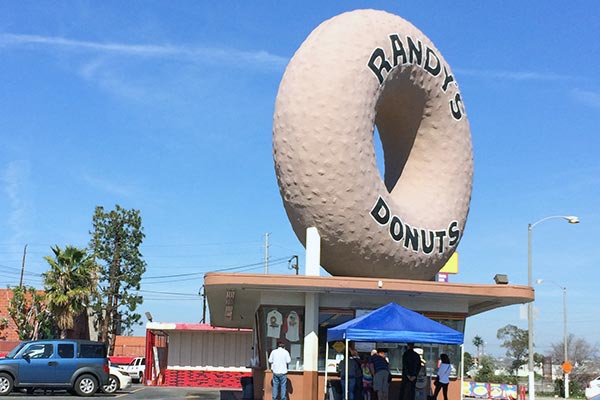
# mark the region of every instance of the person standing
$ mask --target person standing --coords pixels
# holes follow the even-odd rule
[[[268,360],[271,366],[273,377],[272,386],[273,384],[272,400],[277,400],[278,393],[280,396],[280,400],[287,400],[287,379],[288,365],[291,361],[290,353],[285,348],[285,344],[281,341],[278,342],[278,347],[271,352]]]
[[[373,379],[373,388],[377,395],[377,400],[388,400],[390,377],[389,365],[386,359],[384,350],[378,348],[377,352],[370,357],[369,362],[372,371]]]
[[[440,356],[440,364],[437,371],[437,378],[435,381],[435,390],[433,395],[434,399],[437,399],[437,396],[441,390],[443,394],[444,400],[448,400],[447,392],[448,392],[449,379],[452,368],[448,355],[443,352]]]
[[[362,371],[360,358],[357,350],[351,348],[349,349],[348,372],[348,396],[346,399],[345,392],[346,377],[345,374],[346,364],[343,360],[338,364],[341,381],[342,391],[344,400],[360,400],[362,384]]]
[[[421,368],[421,359],[418,353],[414,351],[414,343],[407,343],[408,348],[404,353],[402,359],[402,391],[404,400],[415,400],[416,390],[416,384],[418,375]]]

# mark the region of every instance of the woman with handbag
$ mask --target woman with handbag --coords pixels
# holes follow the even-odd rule
[[[443,352],[440,356],[440,364],[438,368],[437,374],[437,378],[435,380],[435,390],[433,395],[433,399],[437,400],[437,396],[442,389],[444,400],[448,400],[448,394],[447,396],[450,375],[452,368],[448,355]]]

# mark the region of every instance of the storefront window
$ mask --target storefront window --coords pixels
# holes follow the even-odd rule
[[[289,370],[301,370],[303,366],[304,322],[304,308],[296,306],[274,306],[262,305],[256,315],[256,324],[252,362],[253,366],[268,368],[268,356],[272,350],[276,348],[278,341],[283,341],[291,356],[292,361],[289,366]],[[322,308],[319,311],[319,328],[318,333],[319,341],[318,370],[324,372],[327,366],[328,373],[336,373],[338,361],[342,361],[345,353],[345,341],[327,343],[327,329],[337,326],[369,311],[365,310]],[[435,374],[440,354],[447,353],[453,366],[452,375],[456,376],[460,366],[460,345],[424,344],[415,343],[416,350],[422,354],[423,361],[428,375]],[[393,375],[400,375],[402,371],[402,356],[406,348],[406,343],[356,342],[351,342],[350,346],[356,348],[362,360],[367,360],[372,349],[384,349],[390,364],[390,369]],[[464,332],[464,319],[437,315],[431,318],[460,332]],[[325,360],[327,344],[329,346],[328,355],[328,360]]]
[[[345,342],[329,342],[328,361],[325,360],[325,352],[327,329],[343,323],[363,314],[370,310],[330,309],[321,309],[319,315],[319,360],[318,365],[319,371],[324,371],[327,364],[328,373],[335,373],[338,362],[343,359],[345,352]],[[420,353],[428,376],[436,373],[440,354],[447,353],[453,367],[451,376],[456,376],[460,366],[460,345],[424,344],[415,343],[416,351]],[[350,346],[355,348],[363,360],[368,359],[372,349],[384,349],[390,365],[390,369],[393,375],[402,375],[402,355],[407,348],[406,343],[358,342],[351,342]],[[464,319],[438,318],[436,315],[433,319],[460,332],[464,332]]]
[[[325,361],[327,329],[337,326],[354,318],[354,310],[344,309],[320,309],[319,316],[319,329],[318,333],[319,341],[319,348],[318,367],[319,371],[324,371],[326,363]],[[337,343],[332,341],[329,345],[328,358],[327,362],[328,372],[335,372],[337,364],[342,358],[344,353],[343,342]]]
[[[459,372],[461,357],[460,345],[432,344],[423,344],[415,343],[415,349],[421,356],[426,373],[430,376],[435,374],[437,370],[439,358],[442,353],[448,354],[452,367],[451,376],[457,376]],[[393,374],[401,375],[402,371],[402,356],[407,348],[406,343],[376,343],[374,348],[380,348],[385,349],[390,365],[390,369]],[[460,332],[464,332],[464,319],[454,319],[434,317],[429,317],[432,319]]]
[[[292,361],[288,367],[291,370],[301,369],[303,364],[304,316],[304,309],[300,307],[268,306],[262,306],[259,312],[259,317],[257,322],[260,334],[258,340],[261,340],[262,346],[258,346],[264,351],[264,358],[260,359],[266,369],[268,356],[272,350],[276,348],[279,341],[285,342],[286,348],[290,353]]]

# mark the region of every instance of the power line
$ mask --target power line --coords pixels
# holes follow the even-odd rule
[[[190,276],[196,276],[202,273],[193,272],[195,273],[177,274],[171,275],[153,276],[147,277],[143,277],[143,280],[154,279],[159,279],[172,278]]]
[[[209,272],[221,272],[234,270],[239,269],[249,268],[264,265],[264,261],[240,265],[239,265],[217,269],[213,269],[208,271]],[[207,272],[199,272],[181,274],[161,275],[157,276],[143,277],[143,280],[150,279],[161,279],[179,277],[190,276],[203,275]],[[285,262],[289,259],[289,255],[284,257],[278,258],[270,260],[270,263],[276,265]],[[206,267],[206,269],[210,269],[212,267]]]
[[[193,296],[197,297],[197,294],[184,293],[174,292],[164,292],[160,291],[142,290],[138,290],[138,292],[145,293],[161,294],[165,294],[179,296]]]

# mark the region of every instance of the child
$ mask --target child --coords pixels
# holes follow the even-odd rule
[[[373,381],[373,377],[371,369],[368,361],[368,357],[366,357],[361,364],[362,374],[363,398],[363,400],[371,400],[372,387]]]

